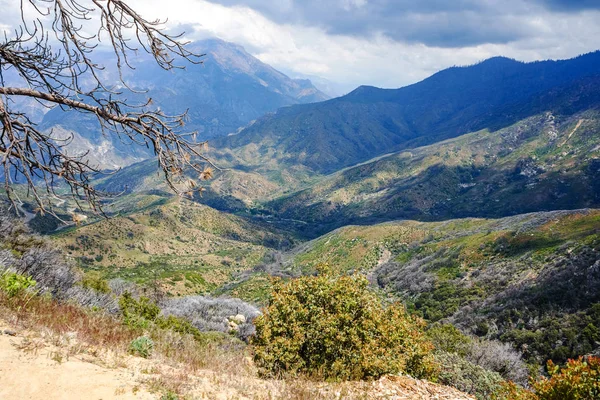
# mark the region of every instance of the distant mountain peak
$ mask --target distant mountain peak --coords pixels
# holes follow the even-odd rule
[[[305,79],[294,80],[251,55],[242,46],[215,38],[210,38],[189,44],[191,51],[207,54],[202,65],[187,65],[185,70],[165,71],[142,56],[133,63],[145,67],[125,71],[128,85],[146,93],[129,95],[141,104],[148,95],[167,114],[175,115],[189,110],[187,123],[185,128],[187,132],[197,131],[202,139],[210,139],[235,132],[264,115],[290,105],[319,102],[330,98]],[[59,109],[54,109],[45,114],[42,124],[46,130],[57,127],[73,133],[79,150],[104,138],[94,119],[87,119],[78,113],[66,113]],[[109,164],[102,159],[91,159],[102,167],[122,166],[150,157],[151,153],[144,148],[121,143],[116,136],[112,142],[113,158]]]

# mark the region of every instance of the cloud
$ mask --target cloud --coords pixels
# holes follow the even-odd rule
[[[579,12],[585,10],[600,10],[600,1],[596,0],[538,0],[541,4],[552,10],[564,11],[569,12]]]
[[[329,34],[362,37],[385,36],[393,40],[439,47],[458,47],[488,43],[506,43],[531,36],[535,27],[527,21],[520,20],[519,15],[530,7],[520,1],[508,0],[501,3],[502,7],[491,1],[469,0],[422,0],[418,1],[408,0],[286,0],[275,2],[268,0],[211,0],[212,2],[227,6],[240,6],[252,8],[278,24],[296,24],[320,28]]]
[[[173,32],[186,31],[186,38],[192,40],[213,37],[240,44],[254,56],[291,76],[316,75],[341,84],[348,91],[362,84],[384,87],[398,87],[413,83],[449,66],[471,64],[496,55],[502,55],[526,61],[554,58],[568,58],[600,48],[600,11],[589,8],[584,1],[574,1],[579,7],[565,5],[568,1],[550,0],[422,0],[418,1],[398,0],[237,0],[127,0],[130,5],[148,19],[168,17],[167,28]],[[10,25],[14,0],[0,0],[0,24]]]

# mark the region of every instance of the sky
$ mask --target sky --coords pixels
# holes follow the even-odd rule
[[[338,83],[338,91],[348,91],[360,85],[396,88],[416,82],[442,69],[455,65],[469,65],[493,56],[501,55],[524,61],[570,58],[580,54],[600,49],[600,0],[167,0],[128,0],[130,5],[148,19],[167,17],[166,27],[175,32],[185,30],[188,40],[215,37],[242,45],[252,55],[293,77],[316,76]],[[11,13],[5,11],[19,2],[15,0],[0,0],[0,8],[4,11],[0,19],[0,30],[10,25]]]

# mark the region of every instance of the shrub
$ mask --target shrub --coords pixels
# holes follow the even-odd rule
[[[149,358],[152,354],[153,349],[154,345],[153,341],[148,337],[144,336],[136,337],[131,343],[129,349],[132,354],[140,356],[144,358]]]
[[[31,278],[31,277],[12,272],[7,271],[0,275],[0,288],[7,293],[8,297],[14,297],[22,293],[26,290],[36,285],[36,281]]]
[[[536,381],[532,381],[531,384],[533,391],[526,390],[518,386],[511,382],[504,384],[495,399],[500,400],[590,400],[600,398],[600,357],[591,356],[586,358],[580,357],[575,360],[568,360],[564,368],[561,369],[550,360],[547,363],[547,367],[549,378],[543,377]]]
[[[193,336],[196,340],[200,341],[204,341],[205,339],[204,335],[197,328],[192,325],[190,321],[175,316],[169,315],[171,316],[157,318],[155,322],[158,327],[162,329],[169,330],[182,334],[189,334]]]
[[[536,393],[541,400],[573,400],[596,399],[600,399],[600,357],[591,357],[586,358],[580,357],[576,360],[569,360],[564,368],[561,369],[551,361],[548,361],[547,368],[550,378],[541,378],[532,385]]]
[[[463,357],[469,353],[472,346],[473,339],[463,333],[453,325],[449,324],[441,324],[437,323],[427,330],[427,335],[434,345],[437,350],[445,352],[457,354]]]
[[[64,260],[59,250],[51,243],[31,233],[20,221],[14,219],[7,215],[0,215],[0,244],[12,253],[12,259],[6,260],[6,255],[0,254],[0,259],[4,259],[6,266],[23,275],[29,276],[37,282],[38,289],[43,293],[49,293],[53,296],[64,299],[68,290],[73,287],[78,278],[77,274]]]
[[[188,297],[166,299],[162,305],[164,315],[172,315],[190,320],[193,326],[204,332],[210,331],[229,332],[228,318],[241,314],[245,317],[245,322],[238,324],[238,328],[235,332],[236,336],[243,340],[247,340],[254,332],[254,328],[252,321],[260,314],[259,310],[255,307],[238,299],[228,298],[217,298],[198,296],[186,296]]]
[[[158,305],[146,297],[141,297],[137,300],[127,292],[120,297],[119,302],[124,324],[133,329],[147,329],[156,328],[185,335],[191,335],[201,345],[233,343],[227,340],[227,335],[217,332],[202,332],[197,328],[187,319],[173,315],[163,316]]]
[[[497,400],[541,400],[534,393],[514,383],[514,382],[509,381],[507,382],[502,382],[499,389],[492,397],[492,399]]]
[[[283,283],[275,283],[268,306],[255,321],[256,335],[250,339],[254,347],[254,358],[262,375],[289,375],[304,374],[314,378],[333,379],[361,379],[376,378],[388,373],[407,373],[417,377],[428,377],[433,375],[436,368],[431,352],[433,347],[423,333],[424,322],[407,314],[401,305],[396,304],[386,308],[368,288],[368,281],[362,276],[345,276],[337,278],[328,273],[325,267],[321,267],[321,274],[317,276],[303,277]]]
[[[465,359],[459,355],[442,351],[436,352],[436,360],[440,366],[439,381],[446,385],[454,387],[464,392],[474,395],[481,400],[487,400],[500,389],[500,385],[505,380],[496,372],[490,371]]]
[[[111,292],[111,290],[107,281],[96,275],[86,274],[81,281],[81,285],[83,288],[87,288],[95,290],[97,292],[107,294]]]
[[[492,340],[488,340],[476,338],[472,342],[472,344],[466,357],[469,361],[489,370],[497,372],[505,379],[524,385],[528,382],[529,371],[519,352],[514,349],[510,344]]]
[[[124,321],[125,325],[135,328],[140,328],[144,329],[146,328],[157,319],[160,313],[160,308],[147,297],[141,297],[137,301],[129,292],[125,292],[119,299],[119,305]]]

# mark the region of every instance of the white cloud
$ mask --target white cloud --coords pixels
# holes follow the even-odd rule
[[[495,55],[503,55],[526,61],[553,58],[568,58],[600,48],[600,12],[591,10],[577,13],[562,13],[536,8],[510,16],[507,20],[516,29],[525,24],[533,33],[522,39],[504,44],[483,44],[475,46],[451,48],[433,47],[414,42],[406,43],[392,40],[382,35],[366,38],[327,34],[323,28],[289,24],[278,24],[247,7],[228,7],[201,0],[130,0],[129,4],[149,19],[169,17],[168,27],[176,30],[179,25],[192,26],[195,30],[187,35],[190,39],[213,36],[245,46],[248,51],[260,59],[276,68],[292,74],[318,75],[335,82],[343,83],[347,90],[362,84],[386,87],[399,87],[418,81],[439,70],[454,65],[470,64]],[[366,0],[343,0],[348,7],[360,7],[365,4]],[[278,6],[284,11],[292,7],[292,0],[278,0]],[[13,0],[0,0],[2,10],[15,7]],[[10,24],[4,16],[0,16],[0,24]]]

